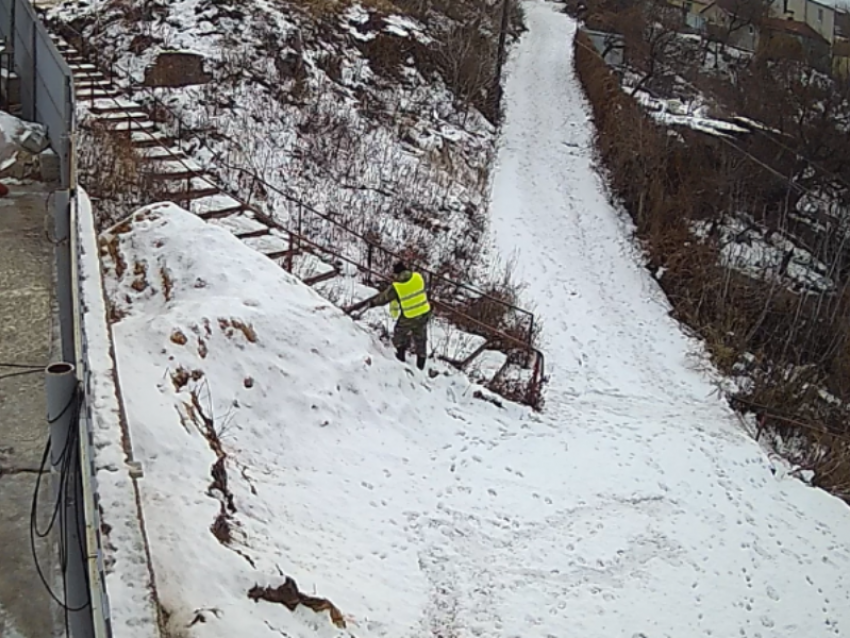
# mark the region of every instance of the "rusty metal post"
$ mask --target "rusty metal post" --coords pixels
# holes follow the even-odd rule
[[[371,282],[371,275],[373,268],[373,245],[371,241],[367,241],[367,274],[366,272],[367,281]]]
[[[300,250],[300,238],[303,237],[302,220],[302,206],[300,201],[297,208],[298,209],[297,220],[297,232],[299,241],[298,243],[298,247]]]
[[[526,400],[529,405],[536,410],[539,402],[542,383],[542,354],[535,352],[535,361],[532,375],[526,395]]]
[[[292,273],[294,248],[293,233],[288,231],[289,245],[289,249],[285,261],[285,268],[287,272]]]
[[[530,323],[528,333],[528,339],[529,353],[526,362],[526,367],[530,367],[530,358],[533,354],[533,348],[534,330],[535,322],[534,315],[530,313]]]

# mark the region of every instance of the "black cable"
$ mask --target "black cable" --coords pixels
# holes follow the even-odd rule
[[[37,511],[39,497],[38,497],[41,487],[41,480],[46,471],[45,469],[51,448],[49,436],[44,452],[37,476],[32,505]],[[53,528],[58,512],[60,501],[58,497],[54,505],[52,514],[46,530],[41,533],[38,529],[38,523],[37,518],[33,517],[31,512],[31,538],[33,533],[39,538],[45,538]]]
[[[63,608],[65,617],[66,635],[70,635],[69,631],[68,614],[84,610],[91,605],[90,593],[87,586],[87,601],[79,607],[71,607],[67,604],[68,539],[69,530],[65,518],[65,508],[69,498],[73,499],[76,523],[81,555],[85,556],[85,551],[80,533],[79,501],[74,493],[78,481],[81,477],[79,451],[77,444],[79,440],[79,428],[73,425],[78,421],[81,410],[82,396],[80,389],[76,386],[69,401],[58,416],[47,420],[51,423],[56,423],[73,406],[72,426],[69,430],[63,450],[53,465],[59,467],[59,488],[51,519],[46,530],[38,531],[37,516],[41,478],[47,465],[51,448],[49,439],[45,447],[31,505],[30,522],[30,540],[32,555],[36,570],[43,585],[52,599]],[[53,590],[46,578],[36,552],[36,537],[45,538],[54,527],[58,515],[61,533],[59,543],[59,564],[63,582],[62,600]]]
[[[49,436],[48,438],[39,472],[37,476],[34,497],[37,509],[38,494],[40,489],[41,478],[45,472],[45,468],[48,456],[51,449],[51,442]],[[46,538],[54,526],[58,511],[62,503],[61,499],[57,498],[51,518],[47,528],[44,532],[39,532],[37,522],[37,518],[34,522],[34,530],[36,535],[40,538]],[[72,444],[72,440],[70,436],[65,439],[65,445],[54,465],[51,461],[51,465],[59,466],[61,464],[65,466],[67,456]],[[65,474],[60,472],[59,495],[63,487],[66,479]]]
[[[64,609],[67,605],[54,592],[43,572],[36,550],[37,522],[37,516],[38,492],[36,491],[32,500],[30,519],[30,542],[32,558],[38,575],[45,589],[53,600]],[[62,491],[65,475],[60,473],[60,491],[51,520],[45,535],[52,529],[57,513],[60,518],[60,529],[62,524]],[[67,563],[65,558],[63,545],[60,541],[59,551],[60,555],[60,565],[64,582],[67,570]],[[49,450],[49,443],[45,449],[46,454]],[[47,453],[43,459],[46,465]],[[70,611],[80,611],[86,607],[81,607],[80,609]],[[36,485],[40,488],[40,479]]]
[[[76,389],[73,391],[69,400],[58,415],[52,419],[48,416],[47,420],[48,424],[53,424],[63,417],[70,407],[81,400],[79,396],[80,393],[78,388],[74,388]]]
[[[35,369],[44,370],[46,367],[46,365],[18,364],[20,363],[6,363],[0,362],[0,367],[18,368],[29,369]]]
[[[36,368],[34,369],[20,370],[16,372],[12,372],[0,375],[0,380],[8,378],[13,377],[23,376],[38,373],[43,373],[45,369],[41,368]]]

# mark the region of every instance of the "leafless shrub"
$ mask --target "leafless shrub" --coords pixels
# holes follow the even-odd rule
[[[111,227],[144,203],[141,192],[152,189],[152,182],[146,177],[141,157],[131,144],[128,136],[117,134],[98,122],[94,121],[81,126],[78,140],[77,155],[78,178],[89,194],[98,204],[94,207],[96,227],[100,231]]]
[[[779,279],[788,265],[786,258],[779,271],[766,268],[759,273],[744,274],[721,265],[720,252],[723,248],[714,232],[729,215],[751,210],[759,225],[788,233],[790,213],[794,211],[800,194],[792,192],[778,170],[768,170],[767,161],[778,162],[776,152],[768,159],[768,147],[750,141],[749,155],[762,155],[765,161],[752,161],[730,146],[689,131],[678,131],[682,138],[671,137],[665,129],[649,120],[636,103],[621,90],[618,81],[595,52],[583,33],[576,40],[577,71],[592,106],[597,127],[597,151],[607,174],[612,196],[626,207],[634,219],[652,270],[664,269],[659,281],[671,302],[676,316],[704,339],[716,365],[734,375],[744,361],[751,361],[750,390],[739,395],[742,400],[768,407],[772,411],[833,435],[847,435],[849,411],[840,404],[850,398],[850,336],[848,280],[836,291],[793,290]],[[840,492],[850,461],[839,445],[823,456],[823,435],[802,434],[811,444],[805,453],[830,460],[819,466],[819,480]],[[698,242],[690,228],[692,221],[710,221],[709,238]],[[752,97],[774,105],[788,102],[789,96],[779,91],[773,101],[765,99],[766,91]],[[824,400],[819,389],[827,389],[840,399],[838,405]],[[836,248],[830,258],[834,273],[843,261]],[[759,85],[748,84],[749,92]]]
[[[473,107],[489,116],[492,121],[496,120],[489,94],[489,90],[494,86],[496,67],[497,43],[492,34],[485,32],[480,21],[452,25],[440,39],[434,50],[435,62],[448,86],[466,108]]]

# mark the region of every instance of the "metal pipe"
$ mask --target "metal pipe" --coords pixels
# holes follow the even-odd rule
[[[72,411],[69,409],[77,386],[75,368],[72,364],[64,362],[50,364],[46,369],[46,384],[48,419],[50,426],[50,457],[52,469],[58,470],[67,446],[67,440],[70,429],[70,422]]]
[[[74,360],[74,328],[75,322],[73,305],[72,288],[73,284],[70,278],[72,257],[70,243],[71,229],[70,225],[71,209],[70,194],[68,190],[59,190],[54,192],[53,217],[56,242],[55,254],[58,277],[57,284],[57,297],[59,317],[62,357],[65,361]],[[65,175],[62,182],[68,181]]]
[[[78,382],[74,365],[66,362],[49,364],[45,372],[45,384],[47,399],[47,418],[50,430],[50,460],[54,478],[54,491],[61,508],[60,529],[64,551],[66,588],[64,602],[68,609],[68,620],[72,638],[93,638],[93,627],[86,569],[86,556],[84,503],[82,489],[79,444]]]

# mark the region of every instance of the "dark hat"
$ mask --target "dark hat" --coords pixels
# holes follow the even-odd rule
[[[393,273],[396,274],[400,274],[408,269],[405,263],[401,261],[395,263],[393,267]]]

